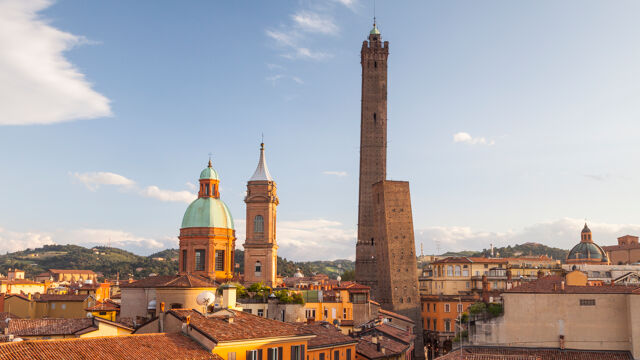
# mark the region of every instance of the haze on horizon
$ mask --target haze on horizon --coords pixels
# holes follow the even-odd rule
[[[279,188],[278,229],[279,255],[294,260],[354,258],[356,233],[360,102],[360,47],[373,24],[370,3],[360,0],[253,2],[51,1],[0,1],[0,102],[0,200],[0,252],[52,244],[112,245],[146,255],[176,245],[183,212],[194,197],[197,178],[212,152],[214,166],[221,176],[221,194],[235,218],[238,248],[244,240],[244,190],[257,163],[260,139],[264,133],[269,168]],[[417,1],[378,1],[376,14],[383,39],[390,42],[388,112],[388,179],[410,180],[417,251],[423,243],[425,253],[479,249],[531,241],[566,249],[577,243],[585,217],[599,245],[614,244],[617,236],[640,233],[637,204],[640,169],[632,165],[640,155],[640,65],[640,30],[636,18],[640,5],[637,1],[538,1],[534,3],[454,0],[445,2]]]

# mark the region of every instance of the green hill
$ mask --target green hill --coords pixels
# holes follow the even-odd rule
[[[551,258],[564,261],[569,251],[568,250],[552,247],[537,243],[529,242],[523,244],[512,246],[494,248],[494,254],[498,254],[502,257],[533,256],[547,255]],[[489,256],[491,252],[490,249],[483,249],[483,250],[472,255],[473,256]]]

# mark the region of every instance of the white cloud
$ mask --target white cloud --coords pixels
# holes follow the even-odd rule
[[[290,79],[294,82],[298,84],[304,84],[303,80],[298,77],[294,76],[290,76],[281,74],[276,74],[267,77],[264,79],[272,83],[273,86],[275,86],[278,80],[285,79]]]
[[[293,81],[299,84],[304,84],[304,82],[301,78],[294,76],[292,77],[291,77]]]
[[[197,186],[190,183],[185,183],[192,191],[183,190],[181,191],[166,190],[154,185],[150,185],[143,188],[139,187],[136,182],[121,175],[109,172],[94,172],[76,173],[70,173],[72,177],[78,180],[86,186],[90,191],[96,191],[102,185],[107,185],[114,186],[119,189],[125,191],[166,202],[176,202],[191,203],[196,197],[193,191],[197,190]]]
[[[101,185],[111,185],[128,187],[133,186],[135,182],[121,175],[110,172],[93,172],[79,173],[71,173],[71,175],[85,185],[89,189],[93,191],[97,190]]]
[[[472,137],[469,133],[463,132],[459,132],[453,135],[453,141],[456,143],[460,142],[469,144],[474,145],[478,144],[483,145],[494,145],[496,141],[490,140],[485,139],[487,138],[481,137]]]
[[[352,10],[354,10],[355,9],[358,2],[357,0],[333,0],[347,7]]]
[[[299,11],[292,15],[295,26],[306,32],[334,35],[338,33],[339,29],[338,27],[330,17],[313,12],[307,11]]]
[[[110,116],[111,112],[108,99],[94,90],[81,72],[64,57],[64,53],[77,45],[88,42],[84,38],[56,29],[39,17],[38,13],[51,5],[52,1],[40,0],[27,1],[21,0],[6,0],[0,2],[0,78],[2,82],[0,89],[0,98],[2,102],[0,109],[0,125],[48,124],[83,119],[89,119]]]
[[[484,248],[489,248],[491,243],[495,246],[503,246],[534,242],[549,246],[570,249],[580,241],[580,233],[584,224],[584,220],[568,218],[563,218],[551,221],[537,223],[520,229],[503,231],[482,231],[474,230],[469,227],[432,227],[416,229],[416,240],[417,244],[423,243],[429,254],[436,250],[436,242],[440,243],[441,254],[447,251],[480,250]],[[640,224],[614,224],[589,222],[589,227],[592,231],[595,242],[602,246],[618,244],[616,238],[628,234],[640,235]]]
[[[295,47],[297,42],[296,38],[299,36],[296,32],[290,32],[288,33],[280,31],[272,30],[266,30],[266,35],[272,39],[275,40],[278,45],[283,46]]]
[[[289,221],[279,221],[277,230],[278,256],[297,261],[326,260],[335,259],[355,259],[356,230],[345,228],[340,222],[323,219],[313,219],[311,220]],[[245,240],[245,219],[235,220],[237,241],[236,246],[242,249],[242,244]]]
[[[181,202],[189,204],[196,199],[196,195],[192,192],[188,191],[179,191],[165,190],[161,189],[156,186],[148,186],[140,192],[144,196],[152,198],[166,202]]]
[[[322,173],[326,175],[331,175],[340,177],[344,177],[347,176],[347,172],[345,171],[323,171]]]
[[[126,231],[110,229],[88,229],[88,228],[65,230],[45,231],[31,231],[23,232],[9,231],[0,227],[0,252],[11,252],[23,250],[27,248],[37,248],[45,245],[60,244],[64,245],[69,244],[78,245],[87,247],[111,245],[110,246],[124,249],[139,254],[147,255],[168,248],[175,248],[179,245],[176,237],[165,236],[157,239],[136,235]]]
[[[269,70],[284,70],[286,69],[282,66],[277,64],[272,64],[270,63],[266,65]]]

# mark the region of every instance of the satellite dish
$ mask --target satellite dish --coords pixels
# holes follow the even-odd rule
[[[207,306],[211,304],[215,301],[215,296],[212,292],[208,291],[204,291],[197,296],[196,301],[199,305],[203,306]]]
[[[149,301],[147,309],[150,310],[155,310],[157,305],[157,303],[155,299],[150,301]]]
[[[86,314],[87,318],[92,318],[93,316],[93,314],[92,313],[88,313]]]

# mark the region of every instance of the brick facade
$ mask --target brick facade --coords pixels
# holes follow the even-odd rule
[[[374,237],[373,208],[371,190],[373,184],[386,178],[387,109],[387,73],[388,41],[382,42],[380,34],[372,33],[367,41],[363,42],[361,53],[362,80],[361,123],[360,159],[359,197],[358,220],[358,234],[356,252],[356,263],[355,276],[358,283],[376,288],[376,265]]]

